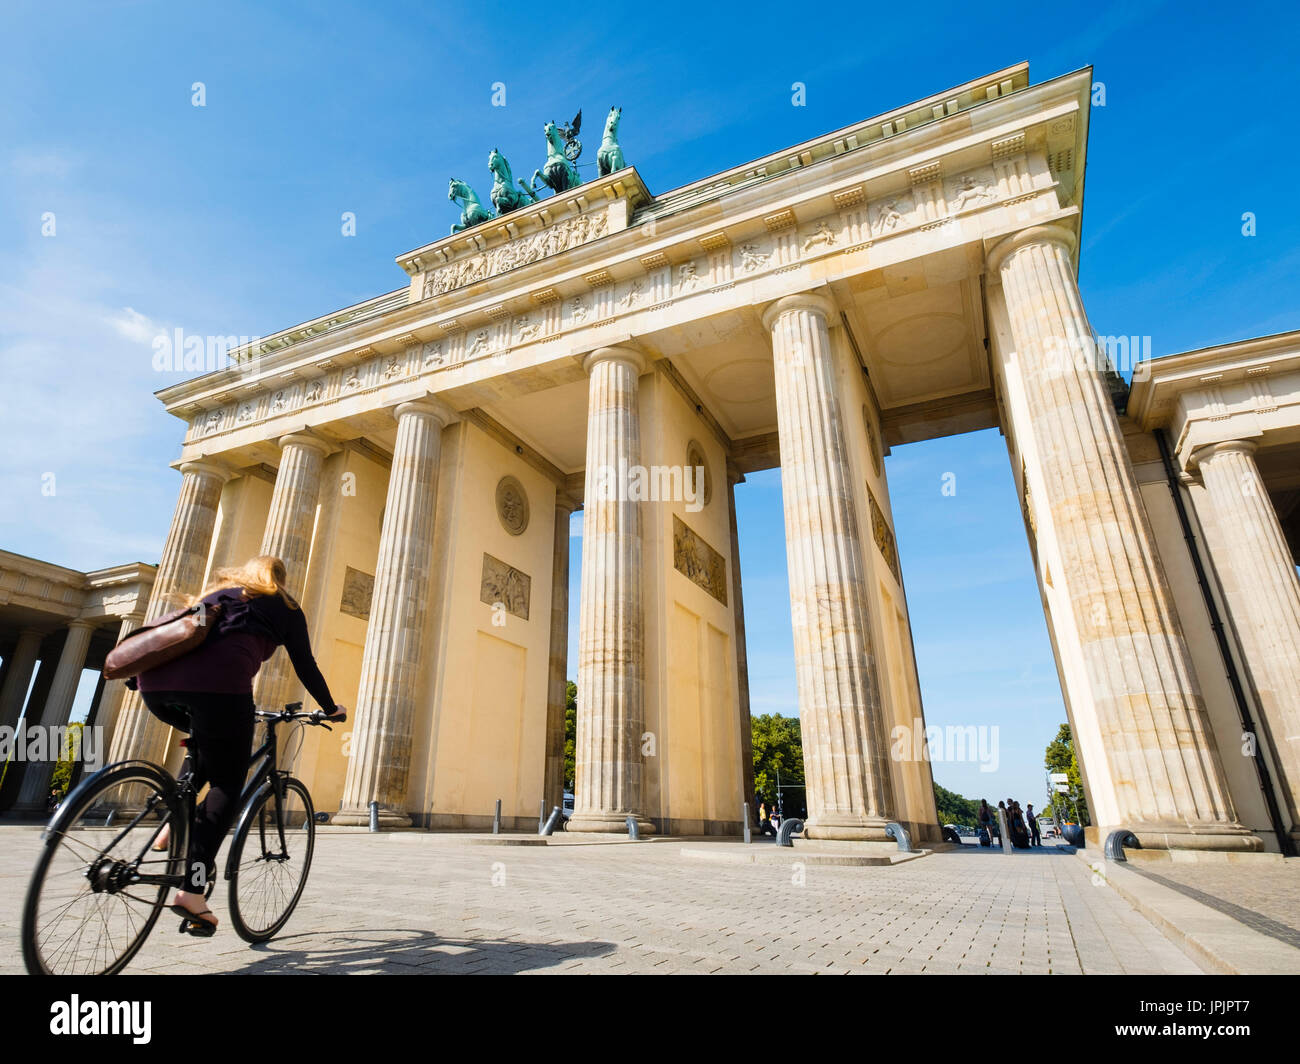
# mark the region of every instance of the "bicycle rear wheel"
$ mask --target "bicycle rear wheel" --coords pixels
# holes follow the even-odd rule
[[[302,895],[314,852],[315,816],[311,796],[302,782],[290,777],[283,784],[283,796],[278,802],[274,787],[270,782],[255,795],[244,812],[231,847],[229,904],[232,926],[241,938],[251,943],[267,941],[284,927]]]
[[[168,892],[183,878],[185,839],[183,803],[172,779],[152,763],[136,761],[109,766],[76,788],[52,819],[44,834],[44,846],[28,887],[22,917],[21,938],[25,965],[30,974],[110,975],[121,971],[143,944],[161,912]],[[173,826],[167,851],[153,852],[150,847],[166,822]],[[176,883],[157,881],[174,875]]]

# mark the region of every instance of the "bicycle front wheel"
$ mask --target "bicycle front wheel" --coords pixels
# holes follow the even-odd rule
[[[270,782],[253,797],[243,814],[231,847],[229,904],[232,926],[241,938],[251,943],[268,941],[284,927],[302,895],[314,851],[315,815],[310,793],[300,781],[290,777],[283,782],[280,796]]]
[[[134,761],[109,766],[77,787],[55,814],[44,834],[44,845],[28,888],[22,916],[21,939],[25,965],[31,975],[111,975],[121,971],[143,944],[159,916],[168,892],[183,880],[186,835],[182,802],[171,778],[153,763]],[[165,824],[173,825],[165,852],[150,849]]]

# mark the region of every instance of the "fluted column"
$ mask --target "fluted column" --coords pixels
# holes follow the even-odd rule
[[[1129,828],[1147,848],[1258,849],[1263,844],[1237,821],[1187,646],[1138,489],[1077,286],[1071,259],[1074,235],[1058,225],[1028,228],[1002,242],[990,254],[990,271],[1002,282],[1015,352],[1006,370],[1018,373],[1028,409],[1028,424],[1014,424],[1016,438],[1033,438],[1038,465],[1035,498],[1050,514],[1062,570],[1058,584],[1068,596],[1103,748],[1081,750],[1084,760],[1105,759],[1115,794],[1119,822],[1099,828]]]
[[[50,690],[38,719],[25,722],[25,730],[38,726],[48,729],[66,725],[80,681],[95,623],[89,620],[77,619],[69,623],[67,634]],[[24,774],[15,811],[43,811],[46,807],[50,778],[55,764],[62,752],[54,743],[47,751],[49,757],[45,762],[29,763]]]
[[[325,440],[306,433],[294,433],[280,438],[281,458],[271,499],[260,554],[280,557],[286,568],[286,587],[295,599],[301,600],[311,548],[323,460],[332,448]],[[255,698],[260,708],[277,709],[289,701],[297,685],[287,653],[280,647],[260,670],[255,685]]]
[[[222,465],[205,461],[192,461],[181,465],[182,486],[154,582],[144,620],[148,622],[183,605],[185,598],[200,591],[215,525],[222,487],[230,474]],[[165,758],[169,728],[147,711],[138,692],[128,692],[124,698],[110,742],[110,761],[139,758],[160,762]]]
[[[104,683],[99,700],[91,721],[93,725],[102,729],[102,734],[106,737],[111,737],[124,698],[127,693],[123,680],[109,680]],[[116,641],[119,643],[143,622],[144,613],[131,613],[122,616]]]
[[[570,551],[570,522],[572,514],[578,507],[577,502],[562,492],[557,492],[554,529],[549,675],[543,800],[548,811],[563,801],[564,785],[565,716],[567,709]]]
[[[643,791],[642,736],[644,728],[644,624],[642,588],[642,517],[639,503],[626,488],[629,470],[640,463],[638,378],[646,369],[646,358],[631,348],[601,348],[587,356],[584,364],[589,380],[579,641],[575,811],[567,826],[569,831],[624,832],[628,815],[633,813],[648,832],[652,825],[641,819]]]
[[[6,672],[3,687],[0,691],[0,725],[13,727],[22,715],[24,700],[29,690],[44,633],[34,629],[25,629],[20,632]]]
[[[782,298],[766,310],[763,321],[772,334],[795,660],[807,784],[807,838],[886,842],[885,826],[893,817],[886,752],[887,741],[871,637],[862,545],[828,326],[833,309],[828,299],[809,294]]]
[[[736,511],[735,486],[744,480],[743,474],[728,459],[727,468],[729,519],[733,582],[733,616],[734,620],[737,674],[739,746],[741,761],[740,765],[742,800],[749,803],[751,819],[757,824],[757,809],[754,785],[750,697],[739,547],[738,522]]]
[[[1243,648],[1250,679],[1259,699],[1261,717],[1272,740],[1290,820],[1290,836],[1300,841],[1300,580],[1283,531],[1253,456],[1257,446],[1249,441],[1231,441],[1200,448],[1191,455],[1199,470],[1213,509],[1213,520],[1206,527],[1216,566],[1230,570],[1233,578],[1227,585],[1226,596]]]
[[[449,417],[440,405],[426,401],[404,403],[395,410],[398,428],[382,529],[353,730],[352,752],[345,783],[342,808],[332,821],[341,824],[366,824],[371,800],[379,802],[381,828],[410,826],[407,799],[418,681],[421,673],[433,557],[436,500],[441,433]]]

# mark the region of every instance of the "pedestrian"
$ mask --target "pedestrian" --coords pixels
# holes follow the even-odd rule
[[[981,798],[977,818],[981,833],[979,844],[983,846],[991,846],[993,836],[992,827],[993,815],[986,799]]]
[[[1029,803],[1026,810],[1027,824],[1029,829],[1031,838],[1031,845],[1036,846],[1042,846],[1040,829],[1038,823],[1037,818],[1034,813],[1032,803]]]
[[[1018,801],[1010,801],[1010,821],[1009,830],[1013,846],[1018,849],[1029,849],[1029,835],[1025,824],[1024,815]]]

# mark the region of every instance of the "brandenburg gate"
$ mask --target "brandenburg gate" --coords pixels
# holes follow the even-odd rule
[[[628,815],[661,834],[736,834],[751,790],[749,694],[734,488],[751,472],[780,466],[798,695],[807,773],[808,838],[880,843],[895,820],[921,839],[939,838],[929,761],[890,757],[890,731],[924,718],[883,459],[893,446],[996,426],[1004,434],[1097,830],[1131,829],[1146,847],[1254,851],[1296,834],[1300,590],[1266,482],[1248,503],[1233,494],[1240,476],[1261,477],[1251,456],[1300,413],[1300,341],[1293,335],[1232,356],[1274,368],[1242,385],[1243,404],[1269,383],[1275,423],[1254,412],[1225,438],[1192,401],[1206,372],[1144,378],[1121,416],[1124,385],[1097,352],[1077,282],[1091,70],[1032,86],[1024,63],[660,195],[651,193],[618,144],[618,108],[609,113],[596,176],[580,182],[554,122],[546,126],[547,163],[527,185],[492,151],[492,210],[460,179],[449,194],[463,210],[452,234],[399,256],[403,287],[241,347],[230,366],[161,390],[158,398],[187,426],[179,458],[180,495],[149,603],[152,616],[219,567],[261,552],[282,556],[311,624],[317,656],[337,696],[352,708],[350,735],[304,746],[296,767],[336,823],[365,823],[372,800],[389,827],[484,828],[499,797],[507,827],[528,827],[563,791],[565,685],[578,678],[575,831],[624,832]],[[1172,484],[1193,496],[1193,526],[1222,515],[1205,549],[1244,559],[1215,602],[1234,622],[1232,653],[1255,680],[1244,685],[1262,752],[1242,755],[1241,702],[1230,687]],[[177,761],[174,738],[128,694],[117,713],[110,755]],[[577,662],[568,661],[570,517],[583,511]],[[258,680],[263,705],[304,697],[279,651]],[[1237,409],[1227,383],[1204,402]]]

